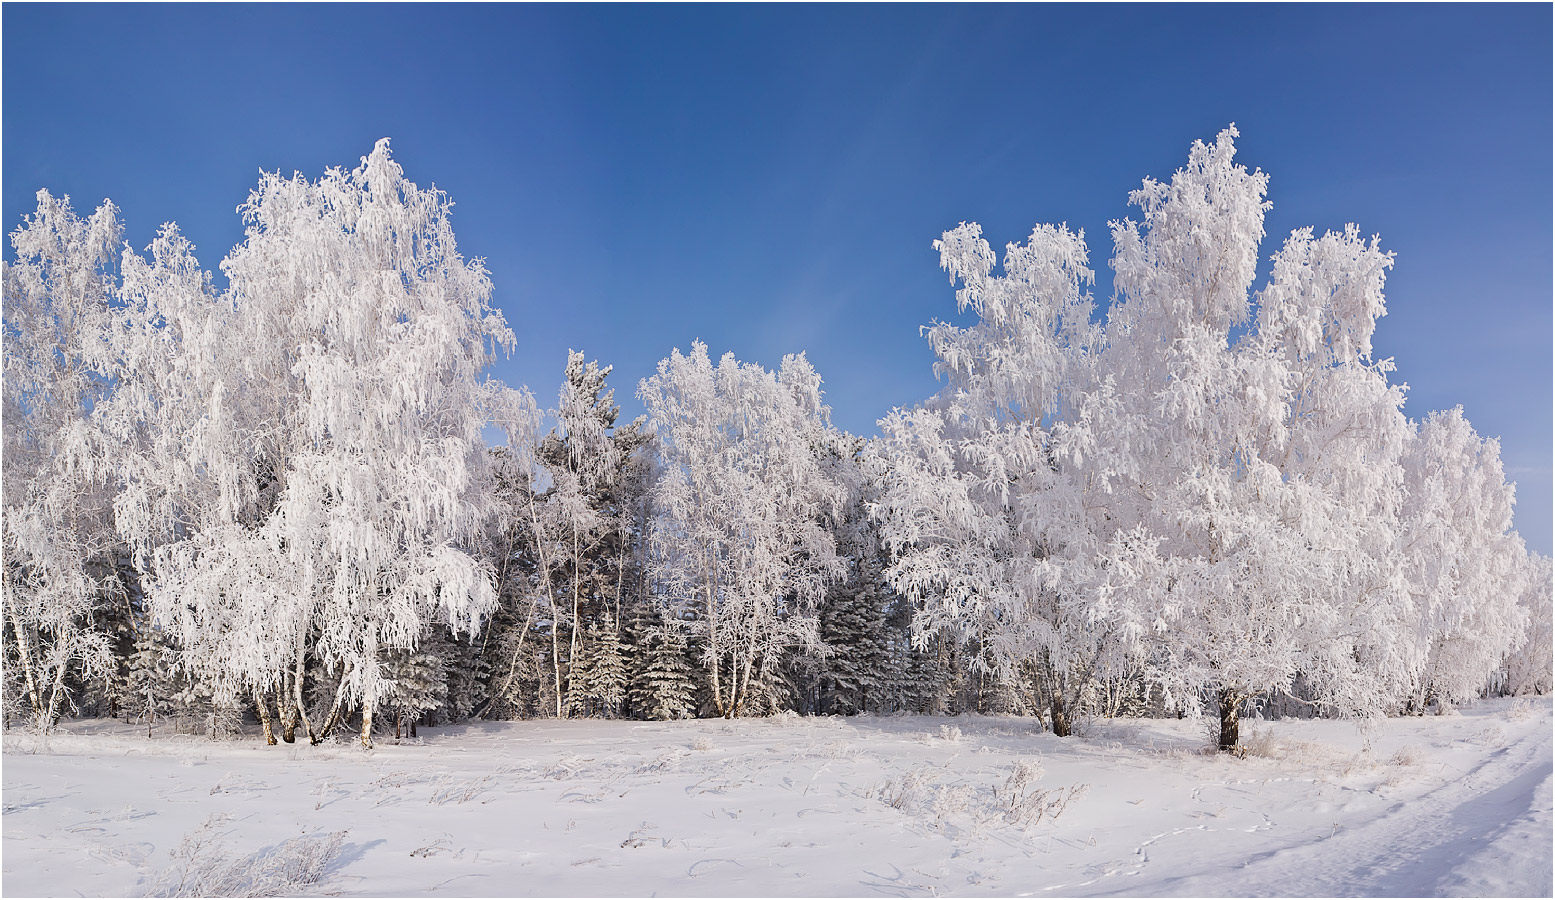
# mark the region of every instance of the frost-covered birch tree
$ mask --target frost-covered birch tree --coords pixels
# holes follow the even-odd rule
[[[1123,398],[1111,419],[1123,433],[1148,436],[1127,489],[1162,562],[1166,589],[1134,594],[1147,602],[1137,617],[1156,622],[1152,654],[1158,680],[1180,700],[1197,688],[1208,693],[1220,711],[1220,748],[1236,745],[1238,708],[1248,698],[1291,689],[1298,673],[1323,707],[1346,714],[1380,714],[1398,683],[1402,608],[1393,551],[1406,426],[1401,414],[1402,389],[1387,382],[1392,361],[1371,359],[1371,335],[1384,310],[1383,279],[1392,257],[1352,228],[1315,239],[1306,228],[1294,233],[1277,256],[1265,290],[1251,292],[1266,211],[1267,177],[1235,163],[1235,128],[1228,128],[1210,145],[1195,143],[1187,165],[1165,183],[1149,180],[1129,198],[1142,212],[1141,222],[1114,222],[1116,290],[1103,364]]]
[[[589,623],[597,624],[609,611],[612,641],[617,638],[630,553],[632,476],[645,438],[641,419],[617,429],[618,408],[606,383],[612,367],[586,361],[583,353],[570,350],[557,405],[551,412],[557,428],[537,446],[528,483],[545,485],[543,492],[528,491],[520,514],[525,517],[540,581],[531,606],[544,602],[542,616],[549,621],[551,671],[555,715],[562,716],[587,704],[573,697],[573,685],[585,678],[582,645]]]
[[[1427,415],[1411,438],[1404,461],[1409,495],[1403,509],[1401,560],[1412,600],[1413,630],[1418,650],[1410,708],[1418,713],[1434,703],[1448,708],[1478,695],[1501,666],[1504,657],[1523,643],[1530,613],[1519,603],[1532,573],[1522,538],[1511,528],[1515,489],[1504,477],[1498,440],[1480,438],[1459,408]]]
[[[1552,651],[1552,641],[1555,637],[1555,619],[1552,615],[1552,568],[1550,556],[1532,552],[1528,555],[1524,592],[1519,602],[1529,619],[1525,638],[1506,659],[1500,688],[1510,695],[1549,694],[1555,681],[1555,655]]]
[[[1037,226],[1025,243],[1008,245],[998,274],[995,255],[975,224],[962,224],[934,244],[953,283],[958,282],[957,309],[976,313],[979,322],[966,328],[940,323],[925,329],[947,387],[921,408],[895,412],[881,420],[882,436],[870,449],[869,464],[885,486],[874,506],[884,540],[895,556],[890,581],[918,605],[913,628],[920,644],[943,631],[980,650],[978,661],[1004,680],[1015,679],[1022,666],[1035,666],[1049,689],[1044,702],[1055,734],[1068,735],[1074,703],[1093,674],[1123,665],[1135,634],[1115,612],[1112,593],[1137,587],[1139,578],[1122,585],[1108,569],[1135,555],[1105,512],[1108,503],[1095,466],[1107,460],[1095,451],[1097,422],[1074,414],[1083,392],[1094,389],[1101,331],[1091,322],[1093,303],[1086,288],[1093,280],[1083,235],[1050,225]]]
[[[1411,429],[1402,412],[1404,387],[1389,383],[1394,361],[1371,356],[1377,319],[1386,314],[1384,283],[1394,257],[1380,249],[1378,238],[1362,239],[1355,225],[1314,238],[1310,227],[1294,231],[1274,258],[1268,284],[1258,295],[1257,336],[1248,342],[1247,353],[1281,373],[1282,427],[1271,429],[1258,451],[1279,473],[1291,504],[1285,516],[1296,524],[1309,558],[1306,586],[1318,600],[1301,612],[1307,646],[1299,668],[1305,687],[1331,709],[1371,715],[1389,707],[1405,687],[1410,649],[1408,616],[1397,552],[1399,514],[1404,497],[1402,455]]]
[[[820,648],[814,611],[828,584],[842,576],[843,566],[824,519],[837,514],[843,491],[822,465],[822,449],[833,436],[821,400],[820,379],[803,355],[785,357],[776,374],[726,355],[714,366],[703,343],[696,341],[689,356],[675,350],[639,388],[659,443],[661,472],[650,493],[653,506],[651,575],[667,621],[685,622],[699,640],[717,714],[730,718],[758,710],[773,667],[785,651]]]
[[[1234,131],[1227,131],[1213,144],[1194,143],[1186,166],[1165,183],[1149,178],[1128,196],[1142,219],[1112,222],[1116,298],[1108,323],[1109,345],[1101,363],[1116,382],[1119,400],[1108,412],[1107,425],[1134,439],[1119,480],[1166,576],[1161,590],[1138,593],[1140,620],[1153,622],[1152,658],[1158,675],[1177,704],[1208,689],[1222,712],[1221,746],[1236,743],[1236,712],[1245,696],[1286,684],[1299,666],[1301,608],[1317,601],[1302,579],[1302,534],[1282,513],[1290,498],[1278,471],[1259,451],[1264,435],[1281,426],[1282,386],[1278,367],[1243,353],[1233,332],[1246,325],[1252,310],[1250,294],[1263,227],[1267,176],[1235,164]]]
[[[35,727],[50,729],[67,704],[67,675],[99,675],[112,663],[106,636],[90,628],[89,615],[113,584],[112,484],[103,442],[90,418],[94,407],[109,391],[102,344],[115,286],[113,266],[122,229],[115,207],[107,201],[85,219],[72,210],[68,196],[57,198],[40,189],[36,211],[9,236],[17,258],[4,266],[3,440],[4,444],[3,585],[4,639],[6,668],[16,667]]]
[[[1056,675],[1075,670],[1083,679],[1099,662],[1121,671],[1143,654],[1168,703],[1190,707],[1204,695],[1221,713],[1220,747],[1236,745],[1238,712],[1246,699],[1290,689],[1299,673],[1325,709],[1378,714],[1398,693],[1409,653],[1401,574],[1394,556],[1407,425],[1401,413],[1402,388],[1388,383],[1391,361],[1371,359],[1371,334],[1384,311],[1383,278],[1392,258],[1353,228],[1315,238],[1309,228],[1295,232],[1277,256],[1265,290],[1253,291],[1266,210],[1267,176],[1235,163],[1235,127],[1191,148],[1188,163],[1166,182],[1149,179],[1129,196],[1141,219],[1112,222],[1115,297],[1103,327],[1091,321],[1085,243],[1066,229],[1040,225],[1025,244],[1008,246],[1000,272],[976,225],[962,225],[938,241],[943,266],[963,285],[957,303],[981,319],[968,329],[939,324],[928,330],[947,387],[925,406],[883,418],[876,458],[895,478],[878,509],[883,531],[897,555],[895,585],[920,600],[922,626],[953,629],[1011,661],[1036,656]]]
[[[251,473],[252,489],[217,490],[194,514],[157,502],[155,490],[134,491],[121,516],[147,533],[162,527],[172,538],[156,547],[151,605],[188,651],[185,658],[227,693],[267,695],[290,693],[282,712],[297,715],[314,741],[321,740],[347,704],[362,710],[361,741],[370,746],[374,711],[387,695],[383,654],[414,648],[434,620],[469,633],[494,606],[492,574],[472,551],[483,524],[494,513],[483,427],[495,422],[521,443],[533,421],[531,401],[480,374],[498,349],[511,350],[513,335],[490,300],[491,284],[480,261],[465,261],[456,248],[446,194],[407,181],[384,140],[353,170],[331,169],[318,181],[266,172],[242,208],[247,237],[223,261],[233,325],[225,337],[244,352],[236,360],[188,345],[178,358],[212,386],[204,398],[211,429],[234,428],[222,466]],[[305,666],[312,659],[339,684],[324,723],[311,722],[303,696]],[[186,446],[196,456],[210,448],[195,432]]]

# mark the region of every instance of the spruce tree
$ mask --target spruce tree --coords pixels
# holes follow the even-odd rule
[[[438,652],[439,648],[429,641],[414,650],[397,650],[386,653],[381,663],[382,670],[392,682],[385,693],[384,707],[393,721],[394,737],[415,736],[418,724],[428,712],[439,709],[447,702],[449,695],[445,662]]]
[[[173,718],[179,711],[175,700],[181,693],[168,640],[159,630],[149,628],[141,631],[135,642],[135,649],[129,661],[125,692],[126,713],[146,723],[148,736],[159,722]]]
[[[629,693],[635,714],[643,718],[658,720],[676,719],[693,717],[696,707],[696,671],[689,659],[687,640],[683,630],[672,626],[657,626],[647,632],[641,656],[642,664],[633,677]]]
[[[607,612],[602,621],[590,625],[586,628],[574,679],[568,697],[570,714],[608,718],[619,716],[626,693],[627,679],[626,650],[621,641],[613,616]]]
[[[887,657],[887,640],[884,631],[885,612],[881,609],[879,585],[862,574],[856,574],[853,578],[834,589],[820,612],[820,631],[822,639],[833,651],[821,664],[820,712],[831,714],[856,714],[870,708],[882,686]]]

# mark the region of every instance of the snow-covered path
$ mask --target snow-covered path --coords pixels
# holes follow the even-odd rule
[[[115,723],[75,723],[45,743],[18,734],[5,738],[2,890],[7,894],[135,895],[191,868],[173,855],[190,834],[212,836],[195,867],[241,862],[299,837],[323,847],[325,834],[341,831],[339,852],[319,882],[292,892],[369,895],[896,896],[925,895],[1550,895],[1551,886],[1551,704],[1547,700],[1487,702],[1459,716],[1387,721],[1366,731],[1342,722],[1252,722],[1249,758],[1202,754],[1203,726],[1176,720],[1097,722],[1079,739],[1058,740],[1014,718],[779,719],[658,723],[532,721],[427,730],[422,740],[364,752],[345,744],[313,748],[140,735]]]
[[[1466,771],[1413,798],[1392,803],[1373,817],[1361,812],[1318,840],[1267,851],[1230,872],[1204,873],[1159,885],[1159,893],[1195,896],[1220,894],[1322,896],[1498,896],[1508,889],[1509,870],[1527,875],[1516,883],[1535,896],[1552,895],[1550,860],[1553,827],[1551,815],[1552,749],[1548,736],[1526,730],[1504,746],[1496,747]],[[1491,726],[1477,736],[1482,742],[1499,739]]]

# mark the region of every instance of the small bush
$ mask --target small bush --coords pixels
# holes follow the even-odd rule
[[[221,840],[225,835],[220,828],[229,818],[217,814],[187,835],[172,853],[173,864],[154,878],[146,894],[152,897],[266,897],[295,895],[322,880],[330,863],[338,857],[345,832],[305,834],[243,857],[234,857]]]
[[[883,803],[893,809],[908,811],[922,804],[927,797],[928,790],[933,781],[930,768],[920,768],[906,773],[899,779],[889,779],[876,787],[871,793]]]
[[[1046,773],[1040,762],[1022,762],[1016,764],[1002,785],[994,788],[995,800],[1005,822],[1025,828],[1038,824],[1044,820],[1056,820],[1065,810],[1071,800],[1088,790],[1088,785],[1080,784],[1046,790],[1036,785]]]
[[[1489,748],[1501,747],[1506,742],[1506,731],[1498,725],[1488,725],[1474,736],[1474,742]]]
[[[937,780],[933,767],[922,767],[881,783],[868,794],[893,809],[930,819],[937,828],[967,827],[975,832],[989,825],[1001,823],[1025,829],[1046,821],[1056,820],[1073,800],[1089,789],[1083,784],[1044,789],[1036,784],[1045,774],[1040,762],[1019,762],[1002,782],[986,785],[967,783],[947,783]]]

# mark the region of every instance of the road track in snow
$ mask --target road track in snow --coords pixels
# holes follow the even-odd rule
[[[1441,784],[1418,797],[1396,803],[1372,818],[1343,823],[1331,834],[1317,840],[1261,853],[1237,868],[1198,873],[1158,884],[1154,890],[1162,895],[1321,896],[1552,896],[1552,877],[1549,860],[1552,831],[1552,745],[1548,736],[1525,734],[1497,750],[1461,776]]]

